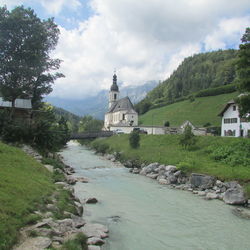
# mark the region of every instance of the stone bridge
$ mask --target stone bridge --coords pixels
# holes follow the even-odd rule
[[[94,132],[89,132],[75,133],[71,134],[70,139],[70,140],[83,139],[92,139],[100,137],[109,137],[113,135],[113,132],[111,131],[92,131]]]

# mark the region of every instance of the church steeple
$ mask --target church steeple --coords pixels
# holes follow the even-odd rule
[[[117,83],[117,78],[116,71],[114,71],[113,80],[113,82],[110,89],[109,94],[109,108],[111,107],[113,103],[115,103],[118,99],[119,93],[119,89]]]
[[[113,83],[110,89],[110,91],[119,91],[119,89],[117,83],[117,78],[116,71],[114,71],[113,79]]]

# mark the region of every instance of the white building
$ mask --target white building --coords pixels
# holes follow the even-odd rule
[[[104,128],[108,130],[113,126],[137,126],[138,124],[138,114],[135,110],[132,103],[129,98],[130,97],[124,97],[126,98],[119,99],[119,89],[117,83],[117,77],[115,73],[113,76],[113,83],[110,89],[109,94],[109,109],[107,113],[105,115]]]
[[[230,100],[226,105],[219,115],[222,117],[221,132],[221,136],[243,137],[245,137],[250,136],[250,122],[245,118],[240,118],[239,113],[238,105],[233,101],[235,100]]]

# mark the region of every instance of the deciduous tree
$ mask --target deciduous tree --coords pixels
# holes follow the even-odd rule
[[[240,44],[239,57],[237,65],[237,72],[239,87],[240,91],[244,92],[246,94],[241,96],[237,99],[240,109],[240,113],[242,117],[246,114],[250,113],[250,28],[247,28],[241,40],[243,44]]]
[[[59,36],[59,30],[53,19],[41,20],[37,16],[32,9],[19,6],[10,11],[5,7],[0,8],[0,91],[4,99],[12,102],[12,106],[13,112],[15,107],[15,99],[28,96],[32,98],[32,102],[34,106],[38,106],[39,102],[42,98],[42,96],[51,92],[52,90],[51,85],[58,77],[62,77],[63,75],[59,73],[52,73],[49,71],[59,69],[60,61],[59,59],[52,59],[50,56],[50,52],[55,49]]]

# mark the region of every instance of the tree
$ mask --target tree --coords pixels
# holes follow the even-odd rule
[[[50,58],[50,52],[55,49],[59,36],[59,30],[53,19],[41,20],[37,17],[33,10],[29,8],[25,9],[23,6],[19,6],[10,11],[5,7],[0,8],[0,91],[4,99],[12,102],[12,115],[15,108],[15,101],[17,98],[32,97],[32,102],[36,109],[39,104],[43,95],[48,94],[52,91],[51,85],[58,77],[62,77],[63,75],[59,73],[50,74],[50,71],[59,69],[60,60]]]
[[[129,139],[129,143],[132,148],[138,148],[140,145],[140,136],[138,131],[132,131],[130,134]]]
[[[89,115],[85,115],[87,116],[82,117],[79,123],[79,127],[78,132],[82,132],[97,131],[101,131],[101,130],[103,127],[103,121],[101,120],[96,119]]]
[[[250,113],[250,28],[247,28],[241,40],[243,44],[240,44],[239,54],[239,58],[237,64],[237,71],[238,81],[239,85],[238,86],[240,91],[244,91],[246,93],[238,98],[237,97],[237,102],[239,105],[240,111],[240,115],[243,116],[246,114]]]
[[[196,141],[196,138],[192,132],[192,129],[190,125],[186,125],[188,126],[185,126],[184,133],[181,135],[179,143],[185,148],[186,148],[192,145],[195,145]]]

